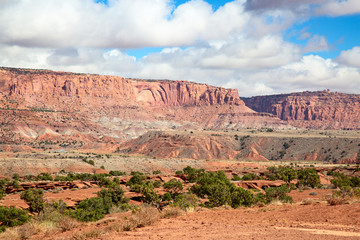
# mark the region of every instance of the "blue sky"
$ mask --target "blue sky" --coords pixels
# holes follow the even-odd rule
[[[349,93],[360,93],[360,32],[357,28],[360,24],[360,0],[236,0],[232,1],[178,0],[34,0],[2,0],[0,4],[0,66],[35,68],[43,68],[55,70],[116,75],[135,78],[185,80],[238,89],[240,96],[248,96],[292,92],[297,91],[329,89]]]
[[[317,54],[325,58],[334,58],[338,56],[342,50],[346,50],[350,49],[360,43],[360,31],[358,30],[360,22],[360,15],[349,15],[351,16],[330,17],[326,16],[310,18],[307,21],[295,24],[287,30],[287,34],[291,36],[291,32],[295,30],[295,31],[299,32],[303,29],[312,34],[322,35],[326,37],[330,45],[329,49],[325,51],[313,52],[313,54]],[[290,41],[296,44],[300,44],[305,45],[307,39],[300,40],[298,36],[289,37],[289,41]]]

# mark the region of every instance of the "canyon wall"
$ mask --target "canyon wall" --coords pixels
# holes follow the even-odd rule
[[[258,112],[264,112],[273,114],[285,121],[294,126],[301,127],[323,129],[360,129],[360,95],[354,94],[348,94],[327,91],[308,92],[285,94],[278,95],[260,96],[248,98],[242,98],[248,107]]]
[[[157,106],[198,106],[221,105],[244,105],[243,101],[239,98],[237,90],[210,86],[205,84],[198,84],[185,81],[158,81],[131,79],[127,79],[115,76],[106,76],[86,74],[77,74],[61,72],[55,72],[44,70],[16,69],[9,68],[0,68],[0,92],[4,96],[15,98],[16,97],[22,97],[29,104],[36,102],[48,103],[61,108],[61,105],[57,104],[60,99],[73,98],[83,99],[90,98],[101,98],[110,101],[115,105],[121,105],[130,102],[134,104]]]
[[[7,142],[16,139],[16,142],[20,142],[22,138],[54,141],[58,139],[66,141],[71,137],[78,136],[77,142],[99,141],[108,137],[120,140],[127,140],[143,134],[150,130],[179,129],[213,129],[270,127],[277,128],[287,127],[285,123],[276,117],[269,115],[259,114],[245,106],[244,102],[239,98],[237,90],[224,88],[184,81],[154,80],[128,79],[116,76],[106,76],[90,74],[80,74],[42,70],[7,68],[0,68],[0,124],[4,127],[0,128],[0,140]]]

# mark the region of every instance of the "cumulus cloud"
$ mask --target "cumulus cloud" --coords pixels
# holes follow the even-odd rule
[[[35,48],[28,48],[16,46],[11,46],[5,45],[0,43],[0,66],[14,67],[35,68],[47,68],[48,64],[46,63],[46,59],[51,53],[51,49]]]
[[[189,1],[175,8],[170,0],[158,0],[154,1],[142,0],[114,0],[109,2],[109,6],[98,4],[90,0],[37,0],[31,1],[15,0],[11,3],[5,2],[5,6],[0,8],[0,41],[7,44],[14,44],[22,46],[63,48],[78,46],[86,47],[131,48],[155,46],[182,46],[194,44],[198,41],[225,38],[232,34],[241,32],[246,24],[249,17],[243,10],[243,1],[229,2],[215,12],[212,11],[211,5],[202,0]]]
[[[317,15],[322,15],[337,16],[355,14],[360,12],[360,1],[356,0],[324,0],[324,4],[322,4],[316,11]]]
[[[295,0],[291,1],[279,0],[237,0],[229,2],[214,12],[210,4],[203,0],[192,0],[175,7],[172,0],[109,0],[108,5],[96,3],[92,0],[0,0],[0,65],[12,67],[44,68],[56,70],[117,75],[136,78],[186,80],[239,89],[240,96],[247,96],[309,90],[329,89],[347,92],[359,92],[360,80],[360,48],[356,47],[347,51],[343,51],[336,60],[322,58],[315,55],[301,56],[305,53],[329,50],[330,46],[326,38],[320,35],[312,35],[305,28],[298,33],[300,39],[308,41],[305,47],[288,42],[282,36],[294,23],[315,13],[323,15],[350,14],[346,9],[350,6],[356,11],[356,2],[349,0],[344,3],[333,0]],[[166,47],[160,52],[152,53],[140,59],[127,55],[125,49],[140,47]],[[332,6],[340,6],[336,13]]]
[[[337,61],[345,65],[356,67],[360,68],[360,47],[357,46],[347,51],[342,51],[337,59]]]
[[[248,0],[245,5],[247,10],[264,11],[264,10],[285,9],[296,9],[301,10],[308,9],[310,4],[318,4],[323,2],[323,0],[291,0],[293,1],[285,0],[265,0],[267,1],[259,0]]]
[[[179,48],[174,48],[168,49],[160,53],[153,54],[141,60],[141,66],[138,74],[145,78],[153,77],[158,78],[167,79],[172,76],[176,76],[176,79],[185,79],[200,82],[204,82],[220,86],[238,88],[240,96],[249,96],[263,94],[269,94],[310,90],[316,90],[329,89],[339,91],[357,93],[360,91],[360,69],[339,64],[331,59],[325,59],[317,55],[299,56],[299,50],[294,46],[284,44],[281,38],[271,37],[262,37],[264,38],[250,44],[243,40],[238,39],[236,43],[230,44],[218,43],[206,48],[189,48],[184,50]],[[265,42],[274,48],[265,47]],[[265,49],[269,51],[262,51]]]
[[[262,81],[267,86],[272,89],[276,93],[280,93],[287,89],[287,92],[311,90],[315,90],[328,89],[346,92],[358,93],[360,89],[360,73],[359,69],[345,66],[341,66],[332,60],[330,59],[325,59],[315,55],[309,55],[304,57],[299,61],[265,72],[261,72],[251,75],[248,80],[256,82]]]

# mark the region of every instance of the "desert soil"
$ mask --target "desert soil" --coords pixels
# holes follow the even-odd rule
[[[354,202],[350,204],[331,206],[326,203],[325,197],[331,193],[332,189],[312,189],[299,192],[295,190],[290,193],[294,200],[294,204],[275,204],[259,207],[232,209],[221,208],[215,209],[198,209],[192,212],[185,213],[179,217],[158,220],[153,225],[126,232],[118,232],[106,230],[110,223],[121,222],[124,216],[129,216],[131,212],[110,214],[97,223],[84,223],[79,227],[63,233],[54,233],[46,239],[52,239],[65,240],[76,239],[77,234],[97,230],[103,233],[98,237],[85,239],[96,239],[111,240],[124,239],[128,240],[145,239],[258,239],[324,239],[328,240],[343,239],[360,239],[360,202]],[[48,201],[63,199],[70,204],[85,198],[95,196],[99,188],[81,189],[75,191],[67,190],[56,193],[46,193],[45,197]],[[19,194],[13,194],[5,197],[1,205],[26,207],[25,203],[20,200]],[[304,205],[305,199],[308,204]]]
[[[105,240],[126,239],[229,239],[308,239],[324,239],[328,240],[337,239],[360,239],[360,203],[346,205],[330,206],[325,204],[303,205],[295,204],[291,205],[268,206],[261,208],[240,209],[232,210],[208,210],[200,212],[192,212],[176,218],[168,219],[163,219],[151,226],[144,227],[131,232],[123,232],[100,237]]]

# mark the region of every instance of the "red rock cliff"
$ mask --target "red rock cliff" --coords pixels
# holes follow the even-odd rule
[[[260,96],[249,98],[243,98],[243,99],[247,106],[256,111],[261,112],[265,112],[273,114],[295,126],[324,129],[360,129],[360,95],[352,94],[348,94],[326,91],[319,91],[317,92],[307,92],[265,96]]]
[[[85,74],[76,74],[43,70],[36,70],[5,68],[0,68],[0,92],[3,96],[14,97],[23,97],[27,103],[38,101],[43,103],[56,102],[64,98],[76,98],[85,99],[90,97],[106,99],[116,105],[120,105],[130,102],[142,105],[160,106],[164,105],[169,106],[189,106],[232,105],[244,105],[243,101],[239,98],[237,90],[210,86],[205,84],[198,84],[185,81],[152,81],[128,79],[114,76],[105,76]],[[60,106],[60,104],[54,104]]]

